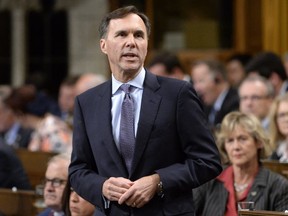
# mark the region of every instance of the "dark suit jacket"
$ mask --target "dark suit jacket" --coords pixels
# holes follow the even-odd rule
[[[220,163],[218,150],[215,144],[211,133],[207,126],[207,122],[198,98],[190,83],[183,81],[156,76],[146,71],[141,109],[136,140],[134,158],[132,163],[131,174],[129,175],[113,139],[111,120],[111,98],[112,84],[111,80],[92,89],[77,97],[75,102],[73,150],[69,172],[69,176],[72,186],[77,193],[92,203],[99,209],[104,211],[102,192],[102,184],[110,177],[125,177],[133,181],[157,172],[160,176],[164,188],[165,194],[162,199],[156,195],[150,202],[140,209],[130,207],[113,202],[110,203],[110,208],[106,210],[106,215],[124,215],[128,214],[139,215],[193,215],[194,210],[191,189],[197,187],[217,176],[222,170]]]
[[[46,208],[46,209],[39,213],[37,216],[50,216],[51,213],[52,215],[53,210],[50,208]]]
[[[29,143],[30,143],[31,137],[31,133],[32,135],[33,130],[29,128],[25,128],[21,126],[20,126],[17,132],[17,136],[15,142],[12,146],[16,148],[27,148]]]
[[[250,190],[248,194],[247,201],[253,201],[255,204],[255,210],[283,211],[288,209],[288,180],[285,178],[265,168],[260,168],[258,173]],[[226,206],[228,198],[228,192],[225,188],[223,182],[216,179],[198,188],[193,190],[195,207],[197,210],[197,215],[206,216],[222,216],[225,214]]]
[[[15,153],[13,148],[1,142],[0,145],[0,187],[5,188],[9,188],[16,187],[19,189],[31,189],[31,186],[28,179],[21,162]]]
[[[221,108],[215,115],[214,126],[221,124],[222,121],[226,114],[230,113],[228,112],[239,110],[239,98],[237,90],[233,88],[229,88],[226,96],[222,104]],[[208,117],[212,107],[207,107],[205,110],[205,112],[207,116]]]
[[[52,210],[53,209],[47,208],[46,209],[39,213],[37,216],[49,216]]]

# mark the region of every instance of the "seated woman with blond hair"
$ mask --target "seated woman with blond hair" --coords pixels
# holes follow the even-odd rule
[[[237,216],[237,202],[246,201],[250,201],[254,202],[255,210],[284,211],[288,209],[288,180],[285,178],[265,168],[261,164],[261,159],[265,154],[265,149],[269,144],[269,140],[258,119],[254,116],[237,112],[231,112],[225,116],[222,122],[221,127],[217,135],[217,142],[220,149],[226,157],[227,161],[227,166],[217,178],[193,190],[196,215],[209,216],[214,215],[233,216]]]
[[[270,108],[270,133],[273,152],[270,158],[272,160],[277,160],[280,162],[288,162],[288,93],[286,93],[286,94],[278,96],[273,102],[271,107]]]

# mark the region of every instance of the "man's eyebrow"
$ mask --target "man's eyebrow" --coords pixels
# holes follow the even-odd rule
[[[140,34],[144,35],[144,31],[142,30],[136,30],[135,32],[136,34]]]
[[[128,31],[124,30],[119,30],[115,32],[115,35],[117,35],[121,33],[126,33]]]

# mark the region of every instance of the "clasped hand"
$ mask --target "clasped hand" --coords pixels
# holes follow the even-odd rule
[[[135,181],[131,181],[128,179],[121,177],[111,177],[104,182],[102,192],[106,199],[113,201],[117,201],[120,205],[124,203],[129,206],[139,208],[143,206],[151,200],[155,194],[157,189],[157,185],[160,181],[159,174],[154,174],[152,175],[143,177]]]

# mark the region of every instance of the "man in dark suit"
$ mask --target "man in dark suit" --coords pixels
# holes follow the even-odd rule
[[[200,60],[193,63],[191,70],[191,75],[193,83],[194,83],[195,89],[201,98],[204,104],[204,111],[208,119],[211,129],[214,130],[217,125],[221,123],[225,115],[232,111],[239,110],[239,98],[237,90],[231,87],[227,80],[226,76],[226,72],[225,68],[220,62],[212,60]]]
[[[108,57],[112,74],[112,79],[91,89],[76,97],[74,116],[74,128],[73,149],[69,171],[69,179],[74,190],[81,196],[96,206],[96,215],[143,215],[160,215],[194,215],[192,189],[218,176],[222,170],[220,162],[219,153],[207,124],[200,102],[191,84],[185,81],[163,77],[156,76],[145,70],[143,66],[147,51],[150,26],[148,18],[131,5],[114,11],[105,16],[99,28],[101,38],[100,43],[101,49]],[[134,107],[127,116],[122,115],[126,110],[128,104]],[[125,125],[122,123],[128,118],[134,118]],[[126,92],[122,91],[128,84],[131,88]],[[125,131],[127,136],[122,136]]]
[[[18,121],[18,117],[14,110],[10,107],[10,103],[9,96],[5,99],[0,99],[0,139],[3,139],[5,143],[16,148],[27,148],[28,145],[31,139],[31,135],[33,131],[32,129],[28,128],[24,128]]]

